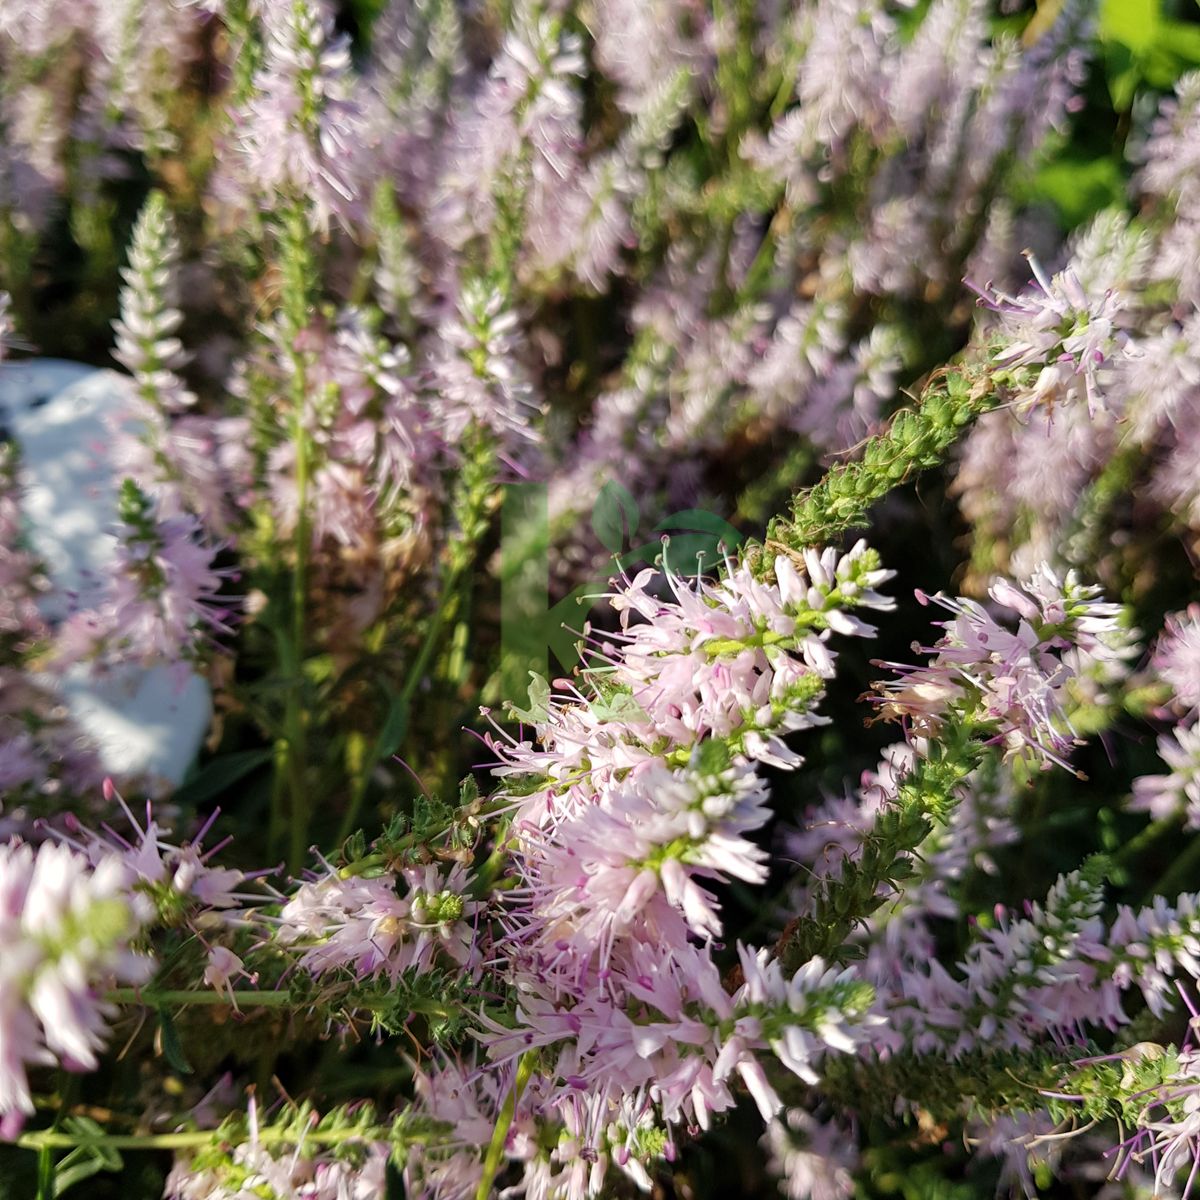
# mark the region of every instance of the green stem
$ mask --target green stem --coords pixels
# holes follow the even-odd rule
[[[239,1008],[287,1008],[308,1007],[304,1004],[298,1005],[288,991],[235,990],[231,992],[178,990],[154,990],[130,988],[115,988],[107,992],[107,998],[114,1003],[150,1007],[230,1007],[235,1005]],[[351,994],[345,998],[345,1008],[374,1012],[388,1011],[389,1001],[383,998],[356,997]],[[410,1011],[444,1019],[455,1015],[450,1008],[432,1001],[413,997]]]
[[[388,843],[387,851],[375,851],[343,866],[337,874],[344,879],[364,874],[375,869],[389,869],[405,852],[418,844],[418,838],[413,832]],[[505,810],[511,806],[511,801],[504,796],[496,799],[473,805],[468,811],[477,818],[487,818]],[[454,828],[452,822],[433,834],[426,834],[420,839],[423,845],[428,845]]]
[[[418,652],[407,674],[401,694],[401,700],[406,712],[429,666],[430,660],[437,647],[448,617],[451,606],[457,595],[457,587],[464,568],[453,565],[447,572],[437,607],[427,627],[426,633]]]
[[[130,988],[115,988],[107,991],[107,998],[114,1003],[150,1007],[167,1006],[171,1007],[188,1006],[230,1006],[234,999],[239,1006],[258,1007],[290,1007],[294,1001],[288,991],[270,991],[236,990],[232,992],[177,990],[161,990]]]
[[[838,874],[816,881],[806,912],[790,922],[777,942],[776,953],[789,973],[815,957],[838,960],[845,957],[846,944],[854,929],[876,911],[914,872],[912,858],[937,822],[947,822],[960,799],[959,786],[982,761],[987,748],[964,728],[948,728],[943,739],[930,747],[930,757],[919,759],[901,782],[894,800],[881,809],[855,857],[845,857]]]
[[[865,442],[861,459],[834,465],[815,486],[796,495],[790,517],[774,519],[768,527],[765,546],[757,552],[748,547],[751,560],[758,571],[770,568],[777,551],[826,545],[847,530],[868,524],[870,508],[880,499],[922,471],[938,465],[953,444],[979,415],[996,406],[1002,397],[999,374],[990,363],[964,363],[939,373],[927,383],[916,406],[897,413],[888,428]]]
[[[781,81],[768,109],[768,114],[772,123],[778,120],[794,97],[795,89],[803,59],[803,52],[791,54],[781,73]]]
[[[890,1122],[895,1119],[895,1096],[902,1096],[937,1122],[956,1126],[966,1112],[977,1114],[1040,1112],[1048,1107],[1044,1091],[1060,1090],[1064,1076],[1073,1059],[1096,1051],[1094,1046],[1086,1044],[1057,1049],[999,1050],[985,1044],[950,1058],[939,1052],[917,1054],[906,1048],[884,1059],[867,1059],[854,1055],[827,1055],[822,1064],[821,1095],[842,1108],[856,1112],[867,1120]],[[781,1081],[783,1096],[801,1098],[794,1079]]]
[[[740,304],[750,303],[751,298],[759,294],[773,267],[776,253],[776,239],[791,220],[790,210],[785,201],[777,208],[765,233],[756,254],[745,274],[737,299]]]
[[[364,762],[352,781],[350,801],[338,832],[336,843],[341,845],[354,832],[370,782],[371,775],[376,764],[371,746],[363,750]],[[407,722],[407,703],[405,709],[405,725]]]
[[[475,561],[476,549],[488,528],[490,508],[494,494],[494,451],[485,435],[478,430],[473,430],[452,507],[458,537],[450,545],[437,606],[428,624],[417,654],[408,670],[397,701],[400,712],[399,728],[395,733],[395,743],[400,745],[407,734],[408,721],[413,699],[430,666],[448,621],[458,606],[461,583]],[[365,780],[372,764],[364,763],[364,786],[353,787],[350,803],[342,822],[338,840],[343,842],[354,829],[366,791]]]
[[[1170,898],[1177,896],[1184,891],[1200,891],[1200,837],[1194,837],[1167,870],[1152,886],[1146,898],[1148,901],[1153,894]]]
[[[455,564],[448,569],[437,607],[426,629],[425,637],[409,670],[398,700],[401,716],[398,742],[406,736],[412,700],[438,645],[452,605],[457,598],[458,585],[466,565]],[[371,761],[363,763],[363,769],[355,780],[352,788],[350,802],[345,813],[336,839],[338,843],[344,842],[355,829],[375,763]]]
[[[452,512],[460,535],[452,546],[438,605],[417,656],[406,678],[401,697],[406,705],[411,701],[422,679],[458,596],[458,589],[464,575],[475,562],[476,547],[488,528],[488,513],[494,493],[493,478],[495,456],[491,444],[482,432],[475,430],[471,434]]]
[[[273,766],[268,823],[268,846],[270,855],[276,853],[281,844],[286,823],[286,801],[289,755],[288,740],[284,737],[278,737],[273,744]]]
[[[54,1200],[56,1188],[54,1178],[54,1156],[50,1146],[40,1145],[36,1147],[38,1153],[37,1186],[37,1200]]]
[[[472,895],[477,899],[485,897],[492,889],[502,873],[509,857],[508,844],[506,840],[495,847],[476,873],[471,890]]]
[[[1132,495],[1138,469],[1145,457],[1142,448],[1132,436],[1127,436],[1124,442],[1116,449],[1108,463],[1083,494],[1076,506],[1072,526],[1062,541],[1068,561],[1075,566],[1088,566],[1100,556],[1112,511],[1120,499]]]
[[[308,249],[309,232],[304,202],[296,202],[285,212],[281,245],[282,289],[281,301],[291,367],[291,436],[295,455],[296,517],[294,548],[295,561],[291,579],[290,600],[291,634],[287,665],[289,681],[285,713],[285,736],[288,748],[287,771],[290,800],[290,845],[288,864],[293,873],[300,868],[307,852],[311,808],[307,790],[307,753],[303,665],[305,660],[307,576],[311,531],[308,510],[311,443],[306,425],[307,393],[307,364],[305,354],[294,345],[308,321],[311,262]]]
[[[206,1147],[213,1144],[217,1137],[216,1130],[198,1130],[139,1135],[72,1133],[55,1130],[39,1130],[22,1134],[14,1143],[19,1147],[40,1152],[81,1147],[106,1147],[117,1150],[174,1150]],[[358,1142],[385,1141],[391,1136],[391,1128],[381,1126],[376,1129],[353,1128],[324,1130],[310,1129],[303,1133],[303,1142],[330,1145]],[[282,1144],[293,1145],[299,1140],[296,1130],[285,1127],[264,1126],[257,1131],[257,1142],[262,1145]],[[420,1135],[414,1134],[410,1140],[420,1140]]]
[[[1114,866],[1123,865],[1133,859],[1147,847],[1155,842],[1165,833],[1177,828],[1180,819],[1176,814],[1153,822],[1146,826],[1124,844],[1117,852],[1110,856],[1110,860]]]
[[[365,874],[370,871],[387,868],[391,860],[391,856],[376,852],[365,856],[343,866],[338,872],[339,878],[346,879]]]
[[[514,1083],[499,1114],[485,1158],[482,1175],[475,1194],[475,1200],[487,1200],[500,1168],[508,1133],[513,1122],[519,1098],[532,1074],[534,1051],[526,1051],[519,1061]]]

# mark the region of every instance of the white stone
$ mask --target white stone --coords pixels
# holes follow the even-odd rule
[[[129,380],[116,373],[62,360],[44,359],[0,364],[0,425],[19,448],[21,503],[30,541],[54,586],[41,603],[43,615],[51,624],[62,620],[72,608],[87,607],[107,577],[116,548],[117,496],[120,480],[114,476],[104,415],[122,406]],[[127,668],[95,677],[87,666],[77,666],[59,682],[58,689],[76,722],[97,744],[106,770],[117,776],[147,776],[178,785],[196,755],[212,716],[208,682],[185,667]]]

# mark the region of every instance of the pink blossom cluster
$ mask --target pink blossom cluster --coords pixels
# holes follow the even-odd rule
[[[363,1137],[343,1137],[327,1146],[311,1144],[318,1135],[316,1115],[306,1108],[294,1122],[297,1127],[288,1143],[265,1140],[258,1106],[252,1095],[248,1111],[249,1140],[211,1154],[180,1155],[165,1182],[164,1200],[237,1200],[242,1197],[275,1197],[299,1200],[368,1200],[384,1194],[387,1185],[386,1170],[390,1151],[386,1143]],[[353,1127],[343,1130],[353,1135]]]
[[[659,1158],[674,1159],[677,1151],[668,1131],[660,1127],[648,1098],[628,1095],[615,1103],[609,1097],[579,1088],[560,1099],[553,1112],[544,1108],[545,1088],[539,1077],[533,1076],[517,1100],[504,1152],[522,1165],[524,1193],[540,1200],[555,1196],[580,1197],[600,1194],[607,1183],[626,1178],[644,1192],[653,1185],[647,1166]],[[448,1141],[415,1147],[405,1169],[405,1183],[412,1194],[444,1200],[474,1197],[484,1170],[478,1150],[490,1141],[504,1097],[501,1078],[450,1060],[416,1076],[416,1096],[422,1110],[454,1132]]]
[[[936,961],[904,973],[891,1006],[893,1018],[922,1053],[942,1049],[955,1056],[981,1044],[1027,1049],[1043,1036],[1077,1037],[1091,1027],[1117,1028],[1131,1020],[1122,995],[1134,989],[1153,1012],[1160,1014],[1172,1007],[1177,998],[1172,983],[1177,976],[1196,978],[1200,971],[1196,896],[1185,893],[1172,905],[1160,897],[1140,910],[1122,904],[1110,926],[1101,918],[1102,890],[1078,872],[1060,878],[1043,903],[1026,903],[1026,917],[1015,920],[1000,906],[953,975]]]
[[[417,1155],[411,1171],[420,1195],[471,1196],[480,1172],[478,1132],[493,1123],[497,1103],[512,1078],[495,1067],[536,1053],[543,1066],[518,1105],[518,1118],[505,1144],[505,1157],[521,1165],[526,1193],[537,1197],[598,1195],[612,1163],[646,1189],[656,1160],[675,1157],[675,1126],[708,1128],[714,1116],[733,1107],[735,1079],[749,1091],[764,1119],[771,1119],[783,1106],[764,1069],[764,1059],[776,1059],[806,1082],[815,1083],[825,1053],[852,1051],[871,1038],[870,1028],[882,1020],[869,1012],[872,993],[849,969],[828,968],[815,959],[788,980],[768,953],[738,948],[744,982],[730,995],[709,953],[687,944],[666,955],[644,942],[636,943],[574,1003],[557,1002],[528,975],[529,996],[518,1009],[515,1029],[492,1022],[485,1037],[491,1064],[469,1071],[451,1062],[423,1080],[418,1096],[426,1113],[451,1122],[466,1144],[449,1152]]]
[[[172,412],[192,407],[196,399],[177,372],[188,363],[178,331],[184,317],[177,305],[179,244],[162,193],[155,193],[143,208],[131,239],[128,265],[121,270],[126,285],[121,294],[121,317],[113,324],[116,337],[114,356],[134,376],[140,393],[150,405]]]
[[[1154,666],[1156,673],[1171,689],[1170,705],[1187,720],[1200,714],[1200,604],[1194,604],[1183,612],[1168,615],[1154,651]]]
[[[1078,659],[1073,666],[1063,651],[1074,650],[1088,661],[1120,661],[1128,646],[1119,621],[1121,606],[1098,599],[1099,588],[1081,584],[1073,571],[1061,579],[1045,564],[1037,574],[1019,586],[1001,579],[988,592],[995,605],[1018,615],[1016,630],[1003,626],[977,601],[917,594],[922,603],[935,602],[955,615],[951,621],[941,623],[945,633],[933,647],[915,647],[933,656],[928,664],[914,667],[882,663],[898,671],[896,679],[878,682],[880,712],[887,718],[902,720],[915,737],[936,737],[948,718],[988,732],[1008,757],[1027,757],[1038,763],[1066,765],[1065,757],[1077,740],[1068,715],[1071,685],[1080,667]]]
[[[211,643],[213,634],[230,634],[231,611],[221,593],[229,576],[237,573],[214,562],[222,547],[207,541],[197,518],[188,514],[162,518],[149,498],[127,479],[122,495],[118,546],[113,575],[93,606],[71,614],[55,636],[55,655],[61,666],[89,659],[145,663],[176,662],[203,654]]]
[[[441,401],[438,406],[443,434],[450,445],[460,445],[469,428],[489,429],[505,445],[530,440],[537,435],[530,422],[539,409],[533,384],[516,354],[518,317],[502,290],[479,279],[469,277],[463,281],[453,312],[446,315],[439,328],[440,350],[430,365]]]
[[[774,1060],[809,1084],[815,1082],[825,1053],[854,1051],[875,1026],[871,989],[855,973],[814,959],[788,976],[771,953],[738,946],[740,983],[730,989],[712,956],[723,927],[714,886],[733,880],[760,885],[766,881],[765,854],[750,836],[768,821],[768,791],[756,764],[794,768],[801,760],[782,738],[820,723],[815,707],[835,666],[830,636],[872,636],[859,611],[893,607],[876,589],[891,576],[862,542],[847,553],[809,551],[798,563],[782,556],[762,578],[734,563],[718,582],[645,572],[613,593],[621,629],[596,641],[587,689],[548,703],[536,717],[536,741],[494,741],[512,817],[515,883],[505,917],[504,970],[519,999],[512,1019],[480,1015],[486,1060],[474,1070],[475,1088],[496,1089],[530,1054],[538,1057],[539,1092],[527,1100],[533,1119],[565,1129],[595,1163],[611,1158],[630,1171],[631,1153],[613,1151],[608,1127],[631,1104],[667,1136],[672,1126],[704,1127],[734,1104],[734,1081],[748,1089],[765,1120],[782,1108],[764,1064]],[[479,1159],[469,1146],[464,1164],[422,1160],[435,1194],[460,1194],[441,1179],[449,1171],[468,1188]],[[542,1196],[542,1161],[510,1136],[505,1153],[523,1164],[527,1190]],[[660,1137],[632,1156],[639,1177],[669,1144]],[[594,1195],[605,1174],[602,1168],[580,1176],[570,1195]],[[435,1104],[444,1089],[441,1075],[430,1078],[428,1103]]]
[[[540,749],[529,740],[497,746],[504,760],[501,775],[547,777],[545,785],[530,790],[519,811],[539,820],[542,807],[552,816],[568,810],[621,773],[660,761],[682,767],[705,739],[724,741],[735,756],[788,769],[802,760],[782,739],[787,734],[823,723],[815,708],[836,666],[829,635],[871,636],[875,630],[854,613],[858,609],[888,611],[894,604],[875,589],[892,576],[862,541],[844,555],[833,549],[805,552],[799,564],[784,555],[775,561],[775,582],[760,580],[745,563],[731,568],[717,583],[645,570],[614,593],[610,601],[622,620],[620,631],[594,637],[593,699],[568,686],[569,700],[551,702],[535,730]],[[671,592],[668,600],[655,594],[662,584]]]
[[[430,215],[440,236],[451,246],[460,246],[473,235],[486,234],[503,221],[503,209],[517,202],[531,231],[550,231],[562,221],[557,207],[579,162],[582,98],[575,81],[585,70],[581,41],[552,7],[522,2],[514,7],[512,24],[478,89],[453,111]]]
[[[233,1200],[237,1197],[250,1196],[288,1197],[297,1200],[364,1200],[385,1194],[388,1147],[378,1143],[369,1144],[362,1153],[361,1163],[352,1156],[339,1158],[327,1153],[314,1152],[304,1153],[290,1147],[270,1148],[247,1141],[234,1149],[229,1161],[218,1166],[199,1168],[187,1158],[180,1158],[165,1181],[164,1200]]]
[[[308,499],[314,548],[338,547],[345,569],[362,574],[369,562],[368,550],[380,545],[385,561],[410,550],[402,533],[408,521],[423,518],[430,491],[436,484],[431,468],[443,445],[407,349],[382,336],[363,310],[347,309],[339,313],[333,328],[314,327],[302,333],[302,349],[311,356],[309,371],[315,394],[327,397],[306,414],[313,442],[312,486]],[[297,510],[294,445],[284,440],[271,447],[267,459],[271,472],[269,495],[275,521],[282,534],[295,533]],[[287,386],[289,373],[282,331],[275,329],[269,360],[247,364],[248,371],[261,372],[281,393]],[[248,489],[239,500],[248,509],[260,501],[256,491]],[[381,583],[372,579],[371,590],[378,590]]]
[[[1185,814],[1187,828],[1200,827],[1200,667],[1200,606],[1192,605],[1184,612],[1169,615],[1155,647],[1152,666],[1155,674],[1169,690],[1168,712],[1179,715],[1176,727],[1158,737],[1158,754],[1169,770],[1163,774],[1141,776],[1133,782],[1132,808],[1150,813],[1157,820],[1170,819],[1181,813]]]
[[[856,1139],[834,1119],[823,1120],[799,1108],[792,1108],[769,1124],[762,1142],[770,1154],[769,1167],[778,1180],[781,1194],[791,1200],[848,1200],[854,1193],[854,1172],[860,1163]]]
[[[342,878],[333,869],[300,884],[281,907],[273,935],[303,969],[316,977],[343,971],[358,979],[385,977],[394,982],[408,971],[426,971],[441,954],[467,971],[478,966],[480,956],[471,922],[483,905],[469,897],[470,880],[461,865],[445,871],[431,866],[405,869],[400,874]]]
[[[362,178],[372,146],[360,104],[355,99],[348,38],[335,32],[331,5],[293,0],[264,0],[258,7],[263,37],[262,62],[251,83],[249,99],[233,113],[234,154],[229,161],[236,175],[222,182],[226,200],[242,199],[273,212],[281,197],[310,206],[315,228],[326,231],[333,220],[348,224],[362,216],[363,193]]]
[[[267,871],[248,874],[237,869],[213,864],[211,860],[230,843],[227,837],[205,851],[203,842],[221,814],[215,809],[192,837],[178,844],[165,840],[170,831],[159,824],[148,801],[143,824],[139,823],[109,779],[104,781],[103,794],[108,804],[116,803],[129,827],[130,837],[105,824],[99,834],[72,817],[65,821],[66,831],[53,834],[79,851],[95,867],[114,858],[122,865],[130,889],[151,899],[159,922],[168,926],[186,925],[199,936],[244,923],[249,909],[262,902],[263,896],[245,889],[247,884]]]
[[[146,980],[154,962],[131,945],[154,912],[148,899],[131,892],[124,862],[110,854],[93,864],[69,846],[45,843],[36,848],[18,841],[0,842],[0,952],[4,965],[0,986],[0,1119],[6,1136],[12,1136],[34,1108],[25,1069],[56,1064],[75,1071],[96,1070],[114,1008],[105,999],[105,988],[118,983],[135,984]]]
[[[1029,407],[1082,400],[1092,416],[1102,401],[1101,382],[1107,369],[1111,374],[1112,360],[1122,352],[1123,342],[1119,321],[1124,300],[1110,289],[1102,296],[1089,296],[1079,278],[1070,267],[1050,279],[1033,256],[1029,260],[1038,290],[1016,297],[981,290],[979,302],[1000,316],[1004,328],[996,362],[1011,368],[1039,368],[1029,392],[1022,392],[1018,404]]]
[[[1074,237],[1051,278],[1038,266],[1035,287],[1015,298],[984,288],[984,301],[1000,318],[982,333],[1000,361],[1036,375],[1014,382],[1018,410],[1051,401],[1051,407],[1032,412],[1002,411],[988,415],[967,439],[954,488],[974,529],[977,559],[996,570],[1024,573],[1039,560],[1078,565],[1096,550],[1097,523],[1107,518],[1089,510],[1089,497],[1108,471],[1121,472],[1123,459],[1135,458],[1147,464],[1138,504],[1120,518],[1140,530],[1162,519],[1186,539],[1200,524],[1197,477],[1200,450],[1194,433],[1200,396],[1200,367],[1195,350],[1200,277],[1195,268],[1200,191],[1193,145],[1200,80],[1194,72],[1182,77],[1130,151],[1141,215],[1132,219],[1119,208],[1106,209]]]

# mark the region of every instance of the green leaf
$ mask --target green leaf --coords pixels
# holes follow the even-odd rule
[[[1073,228],[1105,208],[1124,203],[1126,183],[1120,164],[1112,157],[1107,156],[1090,160],[1063,158],[1050,162],[1034,175],[1030,199],[1042,198],[1053,203],[1066,227]]]
[[[233,784],[272,759],[273,753],[269,748],[229,753],[212,759],[193,776],[176,790],[173,799],[180,804],[198,804],[220,794]]]
[[[1138,85],[1142,78],[1141,67],[1131,50],[1123,44],[1114,42],[1105,46],[1105,73],[1114,109],[1119,112],[1129,111]]]
[[[159,1044],[164,1058],[173,1070],[182,1075],[193,1075],[193,1069],[185,1057],[180,1039],[169,1012],[164,1007],[157,1007],[159,1022]]]
[[[722,542],[731,549],[741,544],[744,540],[744,535],[728,521],[708,511],[696,509],[688,509],[669,515],[656,525],[655,529],[661,531],[677,529],[706,531],[719,537]]]
[[[335,661],[332,655],[324,654],[310,656],[304,662],[301,669],[304,677],[313,683],[318,684],[326,682],[335,675]]]
[[[364,831],[360,828],[350,835],[343,844],[340,854],[341,860],[346,863],[355,862],[366,855],[367,845]]]
[[[524,710],[511,701],[508,706],[510,713],[527,724],[537,724],[545,721],[548,715],[550,688],[549,682],[537,672],[529,671],[531,680],[528,696],[529,708]]]
[[[1158,45],[1162,48],[1168,49],[1181,59],[1189,64],[1200,64],[1200,26],[1180,21],[1170,20],[1163,22],[1161,34]]]
[[[52,1191],[48,1194],[57,1197],[73,1185],[101,1172],[114,1172],[122,1169],[123,1161],[119,1152],[110,1146],[94,1143],[75,1148],[58,1161],[54,1169]],[[94,1120],[79,1116],[67,1117],[62,1123],[63,1130],[78,1137],[101,1138],[106,1134],[104,1128]]]
[[[1127,47],[1136,54],[1146,53],[1160,37],[1162,19],[1161,0],[1102,0],[1099,29],[1101,41],[1106,43],[1117,42]]]
[[[647,714],[628,691],[616,690],[606,696],[598,696],[590,705],[591,711],[601,720],[618,720],[635,721],[647,718]]]
[[[731,760],[731,753],[727,743],[716,737],[710,737],[699,742],[693,752],[695,768],[703,775],[714,775],[722,773],[729,767]]]
[[[478,801],[480,797],[478,781],[473,775],[467,775],[460,781],[458,801],[460,808],[466,808]]]
[[[82,1181],[104,1171],[120,1170],[120,1162],[114,1167],[108,1165],[96,1153],[97,1147],[77,1147],[60,1160],[55,1168],[53,1183],[53,1196],[59,1197],[69,1188]]]
[[[408,703],[401,693],[389,690],[389,706],[373,751],[373,761],[378,762],[393,755],[399,750],[407,729],[409,708]]]
[[[1141,73],[1147,83],[1152,87],[1166,90],[1172,88],[1180,76],[1200,60],[1200,26],[1171,21],[1163,23],[1159,39],[1140,60]]]

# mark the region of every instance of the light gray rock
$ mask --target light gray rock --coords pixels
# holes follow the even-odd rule
[[[45,566],[54,587],[40,603],[44,617],[53,625],[75,608],[89,606],[106,578],[116,551],[117,495],[120,479],[114,476],[104,415],[122,406],[129,380],[117,373],[62,360],[44,359],[0,364],[0,427],[17,445],[20,463],[21,503],[32,547]],[[106,770],[117,776],[147,776],[178,785],[195,756],[211,719],[211,696],[207,681],[183,667],[125,668],[98,676],[81,664],[57,681],[43,680],[57,688],[77,724],[96,742]]]

